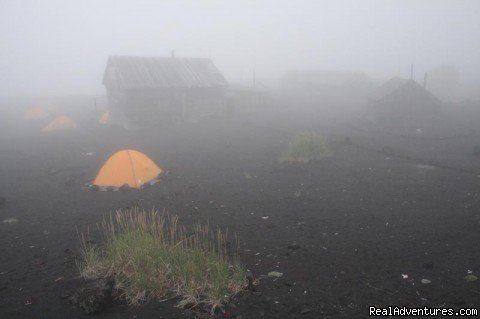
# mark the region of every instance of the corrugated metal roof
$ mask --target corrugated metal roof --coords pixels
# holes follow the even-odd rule
[[[228,85],[228,83],[210,59],[204,58],[181,58],[149,57],[111,56],[108,61],[103,80],[103,84],[108,87],[120,89],[155,88],[208,88],[223,87]]]

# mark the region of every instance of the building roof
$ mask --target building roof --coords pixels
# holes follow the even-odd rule
[[[228,83],[210,59],[204,58],[146,57],[117,56],[111,56],[108,60],[103,79],[103,83],[107,88],[126,89],[134,89],[145,88],[156,89],[179,88],[211,88],[226,87]]]
[[[409,80],[397,77],[394,77],[386,82],[371,93],[369,96],[370,99],[376,101],[380,100],[397,90],[404,85],[411,81],[413,82],[413,80]]]
[[[441,102],[436,97],[415,81],[398,78],[393,78],[382,85],[369,96],[369,100],[370,110],[376,112],[380,115],[395,118],[408,118],[410,119],[431,117],[441,111]]]

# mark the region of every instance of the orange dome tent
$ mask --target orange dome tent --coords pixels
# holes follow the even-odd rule
[[[70,118],[62,115],[55,118],[55,119],[42,129],[43,132],[48,132],[52,131],[61,130],[72,129],[77,127],[76,123]]]
[[[99,120],[99,124],[109,124],[110,122],[110,115],[109,111],[105,111],[102,115]]]
[[[110,157],[101,168],[94,181],[93,185],[101,187],[121,187],[125,185],[134,188],[139,188],[146,183],[150,182],[156,178],[163,171],[151,159],[144,154],[135,150],[127,149],[119,151]]]
[[[43,107],[39,106],[35,107],[34,107],[27,110],[24,116],[25,120],[38,120],[46,118],[48,115],[48,114]]]

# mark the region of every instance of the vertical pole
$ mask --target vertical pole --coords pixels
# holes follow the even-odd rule
[[[98,114],[98,110],[96,98],[94,96],[94,104],[96,117],[98,120],[99,115]]]
[[[423,86],[425,90],[427,87],[427,77],[428,73],[426,72],[425,71]]]

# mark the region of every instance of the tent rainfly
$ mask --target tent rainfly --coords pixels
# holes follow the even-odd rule
[[[48,114],[43,107],[39,106],[35,107],[34,107],[27,110],[24,116],[25,120],[38,120],[46,118],[48,115]]]
[[[107,160],[98,173],[93,183],[93,185],[100,187],[120,187],[127,186],[133,188],[139,188],[145,184],[153,181],[162,173],[162,169],[155,164],[151,159],[144,154],[138,151],[129,149],[125,149],[117,152],[114,154]]]
[[[53,131],[62,130],[72,129],[77,127],[76,123],[70,118],[66,116],[62,115],[55,118],[55,119],[42,129],[43,132],[49,132]]]

